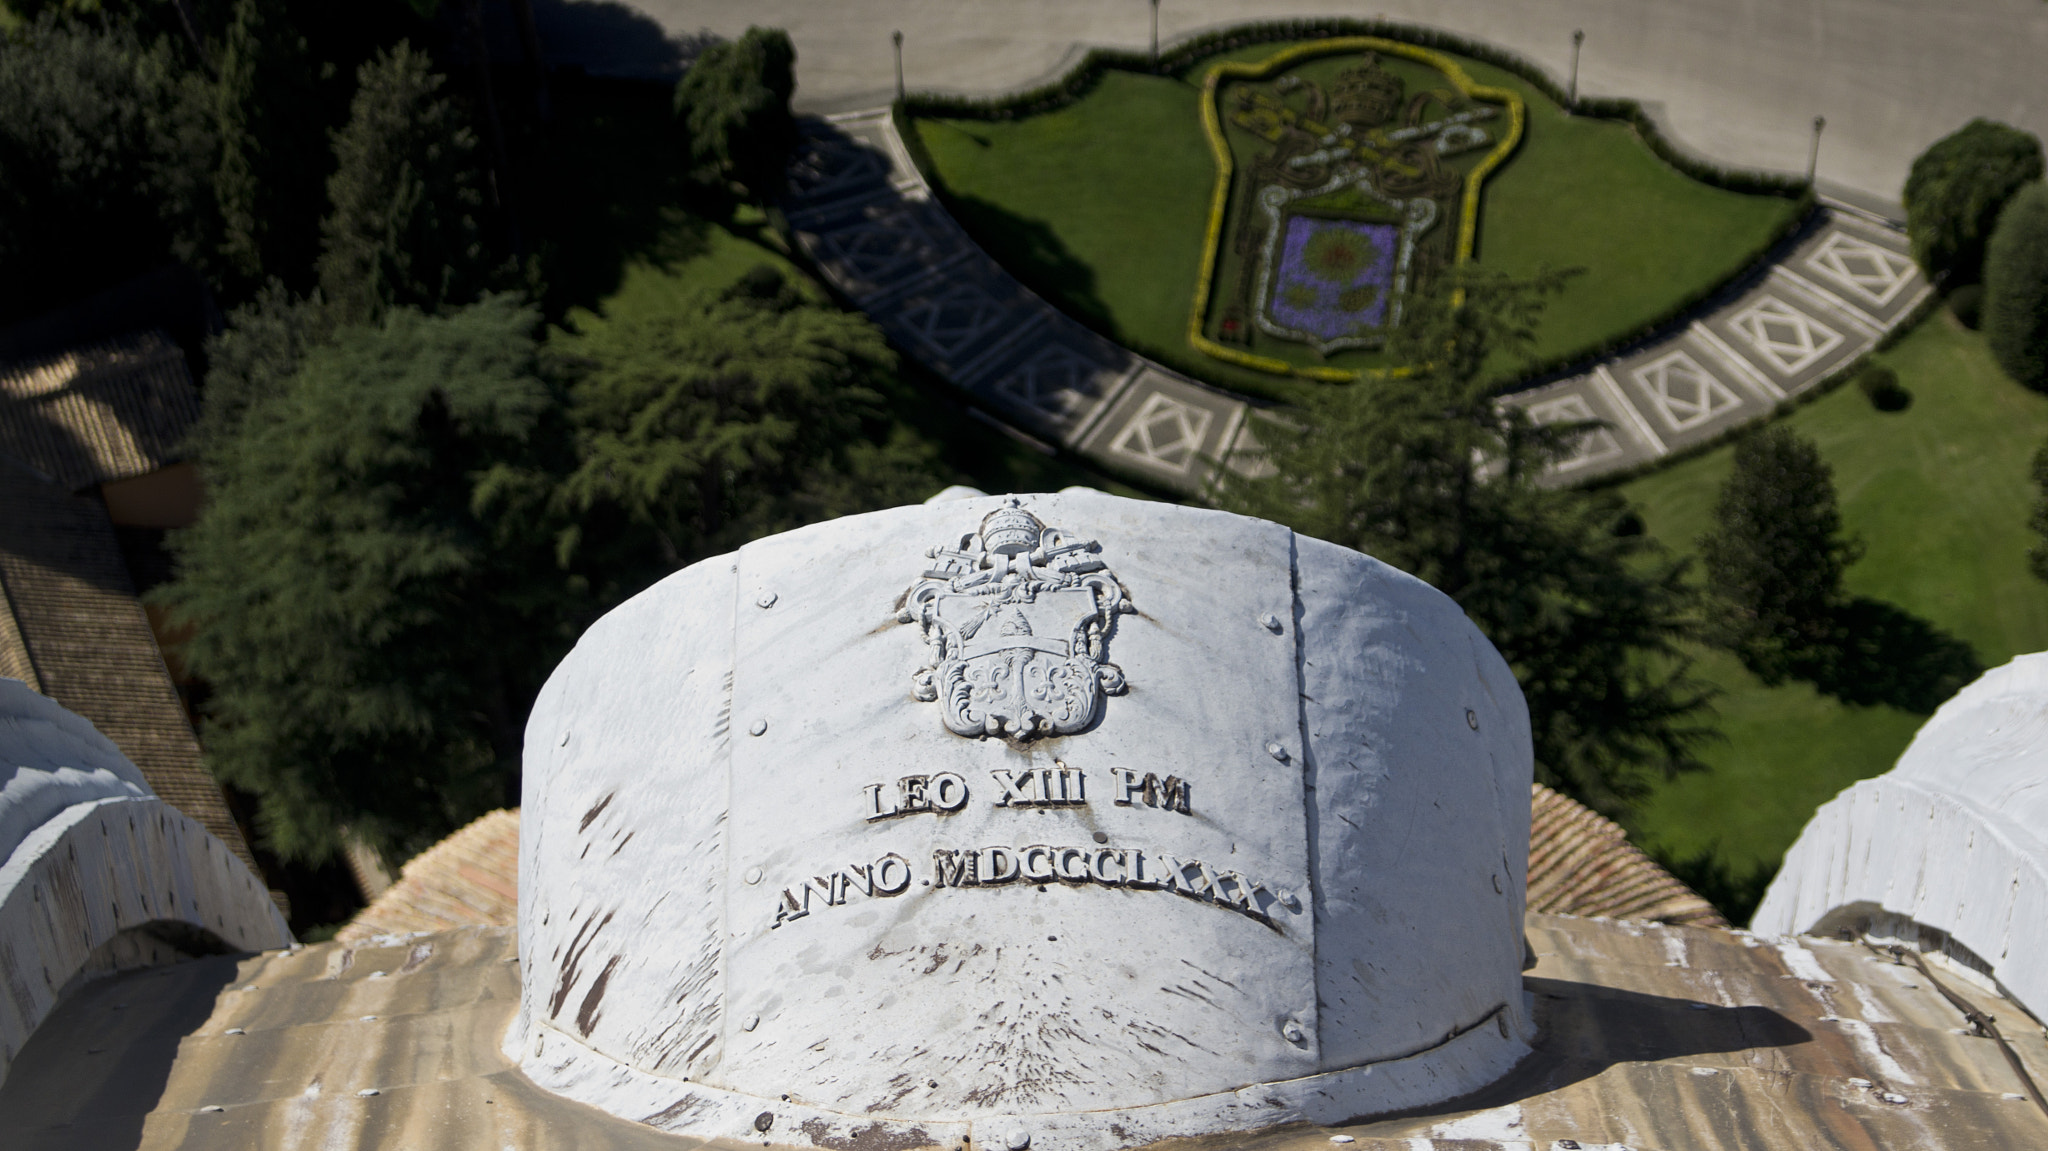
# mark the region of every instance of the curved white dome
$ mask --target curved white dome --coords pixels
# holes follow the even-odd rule
[[[1171,1135],[1355,1115],[1442,1100],[1483,1086],[1527,1052],[1521,929],[1531,766],[1525,705],[1506,665],[1447,597],[1368,557],[1244,517],[1072,490],[1058,495],[966,498],[838,520],[760,541],[667,579],[595,624],[545,687],[528,727],[520,877],[523,1001],[507,1050],[543,1085],[634,1119],[691,1134],[819,1143],[883,1138],[893,1147],[1017,1136],[1037,1146],[1123,1146]]]

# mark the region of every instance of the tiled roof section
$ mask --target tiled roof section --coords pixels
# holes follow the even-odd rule
[[[406,863],[399,879],[335,935],[337,940],[350,944],[383,935],[442,930],[469,925],[513,925],[516,921],[520,813],[515,809],[490,812]]]
[[[0,458],[32,469],[73,492],[100,482],[143,475],[179,458],[178,447],[201,409],[181,349],[161,332],[149,331],[89,345],[57,354],[0,364]]]
[[[1631,844],[1621,827],[1582,805],[1537,783],[1532,786],[1532,823],[1527,902],[1528,912],[1655,921],[1675,925],[1724,928],[1730,926],[1712,905]]]
[[[203,766],[200,748],[166,668],[144,611],[137,600],[106,512],[96,497],[75,495],[0,463],[0,580],[12,623],[0,626],[0,665],[13,658],[26,664],[32,687],[90,721],[139,767],[158,796],[204,826],[260,874],[213,778]],[[19,653],[10,657],[5,647],[17,636]]]

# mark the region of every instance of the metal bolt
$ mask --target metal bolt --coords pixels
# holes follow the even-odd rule
[[[1475,731],[1479,730],[1479,725],[1478,718],[1475,711],[1471,709],[1467,709],[1465,715],[1468,726],[1471,730]]]
[[[246,1030],[242,1028],[237,1027],[227,1029],[223,1034],[230,1035],[246,1035]]]
[[[1307,1037],[1306,1033],[1298,1021],[1289,1019],[1282,1025],[1281,1030],[1283,1037],[1290,1043],[1298,1045],[1305,1044]]]
[[[376,1088],[365,1088],[356,1092],[356,1096],[366,1098],[380,1095],[381,1091]]]
[[[1268,742],[1265,747],[1268,754],[1277,761],[1284,763],[1288,761],[1290,757],[1287,749],[1277,742]]]
[[[560,737],[559,746],[567,746],[571,737],[571,733],[565,730]]]
[[[1021,1129],[1009,1131],[1006,1140],[1006,1145],[1009,1151],[1023,1151],[1030,1146],[1031,1136],[1029,1132]]]
[[[753,1122],[753,1126],[757,1132],[766,1132],[772,1127],[774,1118],[771,1112],[764,1111],[756,1116]]]
[[[1302,908],[1299,896],[1291,890],[1284,890],[1279,895],[1279,901],[1291,911],[1298,911]]]
[[[770,591],[765,591],[757,598],[756,603],[758,607],[765,609],[772,607],[777,601],[778,597],[776,592]]]
[[[759,867],[750,867],[745,873],[743,878],[746,883],[750,885],[754,885],[759,883],[762,877],[762,873]]]
[[[1340,1135],[1330,1136],[1330,1143],[1346,1144],[1355,1142],[1355,1137],[1348,1135]]]
[[[198,1109],[203,1113],[216,1113],[223,1112],[224,1108],[219,1105],[206,1105]]]
[[[742,1030],[748,1032],[755,1030],[759,1023],[760,1019],[759,1015],[750,1015],[742,1024]]]
[[[1097,831],[1092,834],[1093,841],[1099,844],[1104,844],[1108,842],[1108,837],[1105,832]]]
[[[768,725],[766,719],[756,719],[749,725],[749,733],[754,736],[760,736],[765,733]]]
[[[1260,620],[1261,624],[1271,632],[1278,634],[1282,632],[1283,626],[1282,622],[1276,614],[1270,612],[1263,615]]]

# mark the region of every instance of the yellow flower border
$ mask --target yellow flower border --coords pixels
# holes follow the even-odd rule
[[[1370,50],[1420,61],[1441,71],[1464,96],[1506,104],[1510,121],[1504,140],[1466,176],[1453,266],[1469,262],[1475,238],[1480,189],[1484,180],[1515,150],[1524,129],[1525,105],[1513,90],[1476,84],[1453,59],[1442,53],[1400,42],[1373,37],[1345,37],[1317,41],[1284,50],[1258,63],[1226,62],[1212,67],[1204,77],[1201,111],[1204,129],[1218,168],[1188,333],[1190,345],[1200,352],[1226,362],[1266,372],[1338,382],[1360,379],[1362,373],[1327,367],[1297,366],[1281,360],[1232,349],[1207,338],[1202,332],[1217,262],[1218,243],[1228,205],[1234,163],[1217,108],[1218,90],[1225,79],[1258,79],[1305,59],[1348,52]]]

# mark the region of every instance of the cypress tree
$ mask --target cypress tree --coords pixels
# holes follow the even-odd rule
[[[2015,194],[2001,215],[1987,252],[1985,289],[1981,324],[1989,349],[2007,374],[2019,383],[2038,391],[2048,391],[2048,185],[2036,182]]]
[[[348,122],[334,140],[336,168],[327,185],[332,211],[322,225],[323,250],[318,265],[319,286],[339,323],[369,322],[395,306],[431,311],[468,303],[490,283],[490,262],[480,237],[481,176],[475,164],[476,138],[453,103],[441,94],[445,80],[431,70],[427,55],[402,42],[361,66]]]
[[[1764,683],[1776,685],[1790,675],[1827,678],[1825,665],[1836,644],[1834,620],[1843,600],[1842,573],[1860,555],[1860,545],[1843,537],[1831,471],[1813,444],[1779,425],[1746,435],[1735,447],[1732,474],[1722,488],[1713,512],[1714,528],[1699,541],[1710,586],[1731,608],[1720,637]]]

